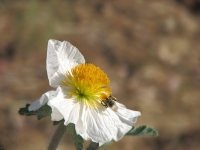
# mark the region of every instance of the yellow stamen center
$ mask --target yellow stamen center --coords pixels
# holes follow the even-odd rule
[[[77,102],[84,101],[85,104],[89,106],[93,106],[96,107],[100,104],[99,101],[100,100],[105,99],[105,98],[110,96],[111,94],[111,89],[109,85],[110,83],[110,81],[106,74],[98,67],[92,64],[80,64],[71,69],[71,72],[68,71],[66,74],[67,78],[66,80],[61,82],[61,86],[64,86],[68,88],[68,92],[66,95],[70,98],[75,97],[77,101]]]

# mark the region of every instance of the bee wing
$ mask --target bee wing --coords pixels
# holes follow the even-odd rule
[[[118,108],[115,102],[114,105],[110,108],[114,111],[117,112],[118,110]]]

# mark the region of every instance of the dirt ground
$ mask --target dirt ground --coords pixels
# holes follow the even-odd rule
[[[68,41],[77,47],[85,57],[86,61],[94,64],[106,72],[110,78],[113,94],[117,98],[119,102],[124,104],[130,109],[141,111],[142,114],[135,126],[146,125],[156,128],[159,132],[159,137],[125,137],[121,140],[106,148],[112,150],[200,150],[200,50],[200,2],[197,0],[122,0],[95,0],[91,1],[85,0],[42,0],[44,1],[34,0],[27,1],[21,0],[0,0],[0,6],[0,124],[0,148],[5,148],[5,150],[43,150],[47,147],[49,140],[56,128],[51,122],[50,117],[38,121],[35,116],[29,117],[21,116],[17,113],[20,107],[24,107],[26,103],[31,103],[37,99],[44,93],[52,89],[49,85],[46,73],[46,55],[47,43],[49,39],[65,40]],[[59,150],[76,150],[68,134],[66,135],[61,144]]]

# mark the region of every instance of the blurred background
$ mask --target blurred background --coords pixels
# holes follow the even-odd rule
[[[100,0],[60,0],[56,1],[52,0],[0,0],[0,147],[9,150],[43,150],[47,147],[49,140],[56,128],[51,122],[50,117],[37,121],[36,116],[28,117],[18,115],[19,108],[24,107],[26,103],[31,103],[37,99],[45,92],[52,89],[48,84],[45,63],[46,59],[47,43],[49,39],[65,40],[68,41],[77,47],[85,57],[86,61],[94,64],[106,72],[110,78],[114,96],[117,97],[119,102],[124,104],[130,109],[141,111],[142,114],[135,126],[146,125],[156,128],[160,135],[157,137],[125,137],[122,140],[107,147],[110,150],[200,150],[200,104],[199,100],[200,96],[200,0],[194,0]],[[76,150],[69,136],[67,134],[60,145],[59,150]],[[85,147],[89,144],[86,142]]]

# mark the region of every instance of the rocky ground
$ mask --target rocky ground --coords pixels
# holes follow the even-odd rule
[[[2,0],[0,3],[0,84],[0,148],[4,148],[7,150],[41,150],[46,149],[49,139],[56,128],[51,124],[50,117],[37,121],[36,116],[30,117],[19,116],[18,111],[20,107],[24,107],[26,103],[31,103],[41,96],[45,92],[52,89],[48,84],[45,65],[47,41],[50,39],[67,40],[77,47],[85,57],[87,62],[97,65],[107,73],[111,81],[111,85],[113,89],[113,95],[118,98],[119,102],[123,103],[130,109],[141,111],[142,115],[138,120],[136,126],[145,124],[153,127],[158,130],[160,135],[154,138],[146,137],[126,137],[107,148],[111,150],[196,150],[200,149],[200,106],[199,100],[200,96],[200,4],[199,0],[151,0],[147,1],[143,0],[118,0],[114,1],[110,0],[94,0],[90,2],[86,0],[71,0],[61,1],[46,0],[42,1],[34,0],[26,1]],[[68,135],[65,136],[59,150],[75,149]]]

